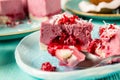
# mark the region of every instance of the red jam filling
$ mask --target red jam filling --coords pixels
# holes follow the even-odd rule
[[[105,30],[105,28],[101,28],[99,31],[99,35],[101,35]]]
[[[79,45],[83,45],[82,41],[81,41],[77,39],[72,35],[69,35],[65,32],[64,32],[60,35],[62,36],[59,36],[52,40],[50,44],[48,46],[48,52],[53,56],[55,56],[55,51],[58,49],[64,49],[69,47],[67,46],[74,46],[79,50],[81,50],[81,46]]]
[[[95,39],[94,41],[90,43],[88,48],[88,52],[95,54],[96,54],[95,49],[96,51],[97,46],[100,44],[102,48],[105,48],[105,46],[102,46],[102,41],[99,39]]]
[[[75,19],[79,19],[78,16],[72,15],[74,16],[68,17],[64,15],[63,14],[63,18],[62,18],[57,22],[60,24],[74,24],[75,23]]]
[[[68,48],[70,46],[74,46],[79,50],[81,50],[81,46],[79,45],[84,45],[84,43],[78,39],[73,35],[71,33],[71,35],[67,33],[67,32],[63,30],[60,36],[58,36],[49,43],[51,44],[48,44],[48,52],[53,56],[55,56],[55,53],[57,49],[63,49],[67,47]],[[77,19],[78,21],[79,17],[74,15],[70,17],[69,17],[65,15],[63,15],[63,18],[59,19],[58,23],[62,25],[67,24],[74,24],[77,22],[75,20]]]
[[[51,65],[50,62],[46,62],[42,64],[41,69],[41,70],[46,71],[56,71],[56,67]]]
[[[115,26],[112,24],[111,23],[108,29],[115,29]]]
[[[99,31],[99,35],[101,35],[105,30],[106,29],[107,29],[107,27],[105,28],[101,28]],[[116,29],[115,26],[116,25],[110,24],[108,28],[109,29]]]

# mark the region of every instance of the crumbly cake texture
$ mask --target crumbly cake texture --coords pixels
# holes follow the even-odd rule
[[[49,20],[42,23],[40,33],[40,43],[41,43],[47,46],[48,53],[49,53],[53,56],[57,58],[60,62],[60,65],[63,66],[74,67],[79,63],[85,60],[85,55],[81,52],[79,51],[86,51],[88,46],[92,39],[91,36],[91,32],[93,28],[93,27],[92,23],[79,18],[78,16],[68,14],[64,13],[62,14],[56,15],[54,16],[50,19]]]
[[[41,24],[41,31],[40,29],[41,34],[40,38],[40,42],[46,44],[44,45],[49,45],[51,42],[68,45],[73,45],[77,47],[78,45],[78,48],[82,50],[86,50],[86,48],[92,39],[91,36],[91,32],[93,28],[93,27],[92,23],[79,18],[76,16],[71,15],[69,14],[64,13],[62,14],[56,15],[52,17],[52,18],[47,21],[46,21]]]
[[[61,66],[74,67],[80,63],[80,62],[84,61],[86,56],[83,53],[83,51],[86,51],[97,56],[101,58],[105,58],[116,55],[119,55],[120,49],[120,27],[114,24],[110,24],[103,26],[99,28],[99,38],[97,39],[92,40],[91,36],[91,32],[93,28],[93,26],[91,22],[88,22],[84,20],[79,18],[76,16],[64,13],[62,14],[56,15],[47,21],[43,22],[41,27],[40,36],[40,43],[46,45],[48,52],[49,53],[53,56],[57,58],[60,62],[59,63]]]

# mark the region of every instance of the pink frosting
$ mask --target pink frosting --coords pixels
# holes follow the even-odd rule
[[[59,13],[61,10],[60,0],[28,0],[28,4],[29,12],[32,16],[38,17],[42,17],[47,15],[51,15],[57,13]]]

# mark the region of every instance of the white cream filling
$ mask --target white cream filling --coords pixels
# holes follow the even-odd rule
[[[81,11],[86,12],[92,11],[99,12],[102,10],[100,9],[106,8],[111,9],[115,9],[119,7],[120,5],[120,0],[114,0],[109,3],[103,2],[102,2],[97,5],[95,5],[87,1],[83,1],[78,4],[80,5],[78,5]]]
[[[70,66],[74,66],[78,64],[79,62],[76,56],[74,55],[71,56],[71,57],[67,59],[68,65]]]
[[[56,55],[66,60],[67,58],[68,60],[69,56],[70,58],[73,52],[72,50],[66,49],[59,49],[57,50],[56,51]]]
[[[61,60],[67,63],[68,66],[74,66],[78,64],[79,62],[76,56],[74,55],[72,50],[66,49],[61,49],[56,51],[56,56]]]

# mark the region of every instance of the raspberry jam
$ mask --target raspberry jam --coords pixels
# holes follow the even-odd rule
[[[56,67],[51,65],[50,62],[46,62],[42,64],[41,69],[41,70],[46,71],[56,71]]]
[[[105,28],[101,28],[99,31],[99,35],[101,35],[105,30]]]
[[[100,45],[102,46],[102,41],[100,39],[96,39],[90,43],[88,48],[88,52],[95,54],[96,54],[95,51],[99,44]],[[103,47],[104,49],[104,46]]]
[[[63,14],[63,18],[62,18],[57,22],[60,24],[74,24],[75,23],[75,19],[79,19],[78,16],[72,15],[74,16],[68,17],[64,15]]]
[[[52,40],[50,44],[48,46],[48,52],[53,56],[55,56],[55,51],[58,49],[64,49],[69,47],[67,46],[74,46],[79,50],[81,50],[81,45],[83,45],[82,41],[81,41],[77,39],[72,35],[69,35],[65,32],[64,32],[60,35],[62,36],[59,36]]]

